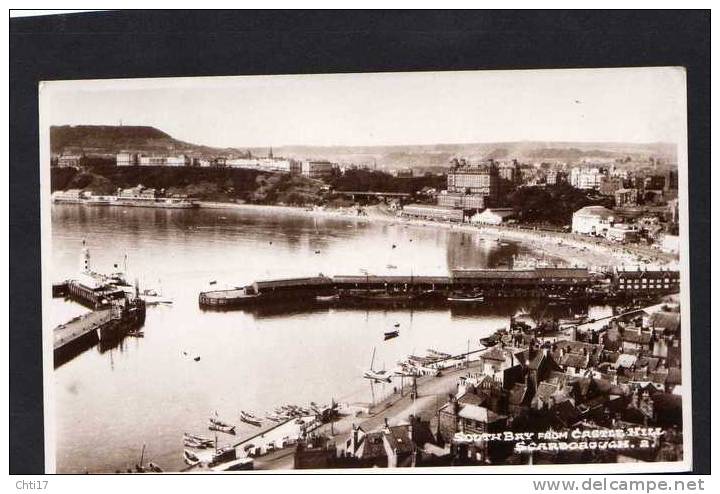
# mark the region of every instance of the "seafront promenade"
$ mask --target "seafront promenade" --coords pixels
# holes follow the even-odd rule
[[[358,426],[367,431],[377,430],[387,422],[391,426],[407,422],[410,414],[430,421],[432,426],[436,426],[438,408],[447,401],[448,393],[456,393],[458,378],[480,367],[479,360],[469,360],[469,367],[445,370],[438,376],[429,376],[417,377],[417,398],[411,397],[412,379],[406,379],[402,393],[398,386],[397,390],[374,404],[370,404],[370,413],[353,413],[356,409],[349,406],[340,409],[340,418],[334,422],[323,425],[314,432],[324,435],[339,445],[350,435],[353,426]],[[295,446],[290,446],[254,459],[255,470],[292,469]]]

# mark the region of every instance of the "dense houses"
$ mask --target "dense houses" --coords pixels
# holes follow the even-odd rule
[[[432,407],[431,416],[426,411],[416,416],[371,428],[353,424],[349,434],[333,440],[323,436],[308,437],[297,444],[294,460],[296,468],[357,467],[410,467],[460,465],[675,461],[682,457],[682,405],[683,395],[680,346],[680,314],[678,305],[670,303],[643,310],[636,310],[605,323],[597,322],[585,330],[556,328],[551,333],[511,319],[510,326],[495,332],[492,345],[481,351],[470,366],[459,374],[446,399]],[[620,437],[626,439],[628,444],[607,445],[608,441]],[[607,447],[595,448],[603,439]]]
[[[516,159],[500,161],[493,159],[475,163],[456,158],[450,161],[446,190],[415,194],[417,198],[426,202],[407,204],[402,209],[402,215],[426,220],[499,226],[521,222],[522,212],[505,206],[508,193],[513,190],[521,191],[523,187],[549,187],[566,181],[574,188],[587,191],[589,201],[608,205],[590,205],[579,209],[573,213],[571,224],[564,227],[564,231],[587,236],[600,237],[613,242],[651,246],[666,253],[677,254],[680,248],[678,235],[679,213],[677,197],[677,171],[667,166],[664,172],[657,169],[660,160],[650,160],[650,167],[630,169],[614,162],[586,163],[571,167],[567,163],[545,162],[531,164],[521,163]],[[436,204],[428,204],[425,197],[434,198]]]

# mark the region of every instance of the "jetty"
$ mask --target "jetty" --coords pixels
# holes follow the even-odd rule
[[[54,364],[56,368],[69,361],[82,352],[100,342],[112,343],[121,339],[130,331],[141,326],[144,322],[146,309],[143,301],[139,299],[134,299],[110,305],[93,311],[75,318],[53,329],[53,339]]]
[[[453,292],[483,293],[483,299],[518,297],[548,299],[553,303],[586,301],[596,299],[605,301],[673,293],[679,291],[679,272],[670,270],[642,271],[619,270],[614,274],[596,274],[583,267],[535,267],[527,269],[454,269],[446,276],[401,276],[347,275],[306,277],[259,281],[227,290],[204,291],[199,294],[199,305],[203,308],[217,308],[250,307],[273,302],[290,302],[313,301],[318,297],[337,295],[338,303],[352,302],[371,303],[404,303],[435,300],[444,303],[451,303],[447,296]]]
[[[75,278],[52,284],[52,297],[65,297],[91,309],[92,312],[79,316],[53,329],[54,366],[57,368],[89,348],[100,342],[109,343],[117,342],[130,332],[144,324],[146,313],[146,304],[139,295],[137,285],[133,293],[127,289],[129,285],[120,274],[106,275],[95,272],[90,269],[90,254],[83,241],[83,248],[81,252],[81,269]]]

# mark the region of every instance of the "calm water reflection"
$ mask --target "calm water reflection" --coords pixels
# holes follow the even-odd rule
[[[58,472],[121,471],[137,462],[142,444],[147,444],[147,458],[170,470],[182,469],[182,432],[205,434],[207,415],[214,410],[236,422],[240,408],[261,414],[285,403],[329,402],[331,398],[344,401],[368,401],[370,387],[360,376],[369,364],[373,347],[377,347],[376,364],[392,367],[399,358],[431,348],[457,353],[506,323],[510,314],[526,309],[523,303],[495,304],[473,309],[426,308],[413,310],[394,308],[365,310],[324,307],[264,307],[253,311],[205,312],[198,309],[197,292],[208,289],[210,281],[217,281],[217,287],[242,285],[258,279],[325,274],[358,274],[362,268],[373,274],[445,274],[450,267],[492,267],[507,262],[515,254],[526,252],[520,246],[483,240],[480,235],[391,224],[368,224],[349,219],[315,218],[298,215],[277,216],[259,211],[217,210],[182,211],[61,205],[52,207],[52,279],[71,278],[78,270],[81,241],[86,240],[95,270],[109,272],[115,263],[121,267],[126,253],[129,276],[173,299],[174,305],[148,308],[144,339],[125,339],[117,348],[93,348],[55,371],[57,460]],[[71,302],[53,300],[50,327],[85,310]],[[399,321],[401,337],[383,343],[382,333]],[[201,356],[199,363],[183,356],[183,352]]]

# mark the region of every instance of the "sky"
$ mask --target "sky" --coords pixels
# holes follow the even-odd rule
[[[631,68],[623,69],[584,69],[346,74],[95,80],[42,82],[39,90],[42,125],[150,125],[184,141],[216,147],[251,147],[293,145],[331,146],[424,144],[520,141],[648,142],[679,142],[685,131],[685,72],[678,68]]]

